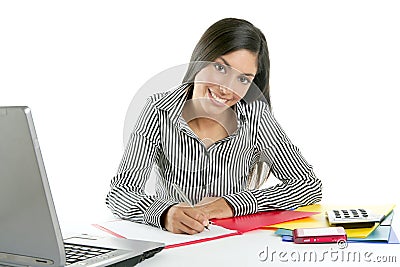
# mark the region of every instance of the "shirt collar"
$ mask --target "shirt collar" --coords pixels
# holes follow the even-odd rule
[[[168,114],[172,122],[175,123],[177,122],[182,112],[183,107],[187,97],[187,85],[182,85],[165,93],[165,95],[156,101],[154,103],[155,107],[161,110],[167,111]]]

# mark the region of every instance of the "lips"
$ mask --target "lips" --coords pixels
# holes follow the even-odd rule
[[[226,103],[230,100],[221,98],[214,93],[209,87],[208,89],[208,96],[215,105],[220,106],[222,107],[227,105]]]

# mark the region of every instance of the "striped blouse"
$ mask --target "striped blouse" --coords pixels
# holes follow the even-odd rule
[[[297,148],[291,142],[275,119],[266,103],[259,101],[248,103],[241,101],[236,104],[237,120],[237,130],[232,134],[208,147],[194,134],[182,116],[182,109],[185,103],[187,92],[183,86],[168,92],[156,94],[148,98],[132,132],[116,175],[112,178],[110,190],[106,198],[106,203],[113,213],[121,218],[158,227],[161,227],[161,217],[164,211],[172,205],[184,201],[172,185],[178,185],[193,204],[205,197],[222,197],[231,205],[235,217],[236,216],[277,209],[290,209],[321,201],[322,184]],[[272,163],[272,174],[282,182],[272,187],[261,189],[247,188],[249,174],[261,157],[268,157]],[[154,165],[157,176],[154,196],[145,193],[145,186]]]

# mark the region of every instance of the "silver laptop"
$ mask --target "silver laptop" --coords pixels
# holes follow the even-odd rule
[[[51,194],[31,114],[29,107],[0,107],[0,266],[132,266],[143,260],[152,256],[164,248],[164,244],[155,242],[104,237],[95,237],[87,235],[74,236],[63,240]]]

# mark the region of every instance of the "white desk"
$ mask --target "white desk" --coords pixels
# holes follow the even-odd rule
[[[323,264],[323,266],[359,266],[362,264],[367,264],[367,266],[399,266],[400,260],[400,244],[394,244],[349,243],[347,248],[341,249],[335,244],[301,245],[288,242],[282,242],[280,237],[274,235],[272,230],[257,230],[241,235],[183,247],[168,249],[164,250],[154,257],[143,262],[138,266],[199,266],[203,267],[208,266],[289,266],[294,264],[297,266],[308,266],[318,264]],[[377,256],[395,256],[391,259],[397,261],[393,263],[383,263],[373,262]],[[352,261],[355,254],[357,256],[355,262]],[[350,255],[350,262],[347,262],[348,255]],[[260,254],[264,250],[269,252]],[[301,257],[300,262],[296,257]],[[310,261],[310,255],[314,256]],[[360,255],[360,261],[358,261],[358,255]],[[306,256],[305,260],[302,258]]]
[[[348,243],[348,247],[344,249],[340,249],[336,244],[314,244],[310,245],[300,244],[295,244],[291,242],[282,242],[280,237],[275,235],[273,231],[269,230],[257,230],[244,234],[191,245],[163,250],[152,258],[146,260],[138,265],[142,267],[147,266],[160,266],[164,267],[171,266],[199,267],[222,266],[290,266],[294,264],[296,266],[314,266],[321,264],[324,266],[399,266],[400,262],[400,244],[364,243]],[[90,234],[107,235],[106,233],[96,229],[91,226],[85,226],[79,230]],[[398,237],[400,237],[400,218],[399,214],[395,214],[392,225]],[[74,226],[76,230],[80,227]],[[387,262],[376,262],[379,260]]]

